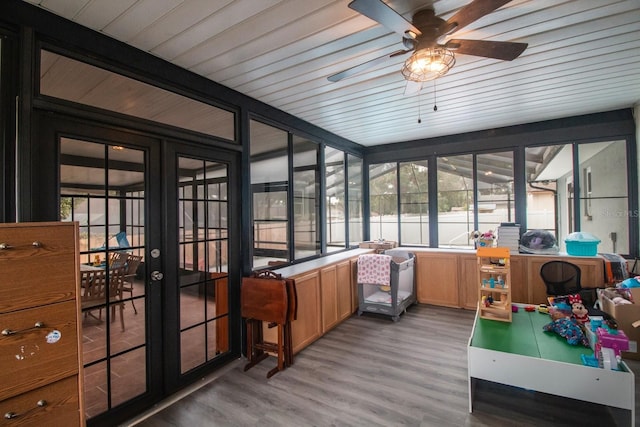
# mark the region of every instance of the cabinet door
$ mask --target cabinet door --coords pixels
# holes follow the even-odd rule
[[[547,303],[547,298],[546,287],[540,275],[541,266],[548,261],[561,259],[558,257],[552,257],[531,255],[527,257],[527,271],[529,287],[529,303],[534,304]]]
[[[579,266],[581,270],[581,287],[586,288],[605,287],[604,260],[598,257],[566,257],[565,260],[573,263]]]
[[[479,284],[477,256],[473,255],[461,254],[458,258],[460,273],[459,281],[460,303],[460,307],[473,310],[477,309],[478,297],[478,288]]]
[[[320,273],[321,298],[322,320],[322,331],[323,333],[335,326],[338,321],[338,282],[336,272],[336,265],[325,268],[323,268]]]
[[[530,289],[531,303],[537,304],[547,302],[546,288],[540,276],[540,268],[545,262],[553,260],[561,260],[570,262],[578,266],[581,271],[581,284],[583,288],[604,287],[604,264],[602,259],[598,257],[582,257],[560,256],[553,257],[541,256],[529,256],[528,260],[528,274]]]
[[[527,265],[526,261],[523,257],[515,255],[510,256],[511,278],[511,300],[516,303],[522,303],[531,304],[529,293],[529,288],[527,280]]]
[[[351,269],[351,261],[346,261],[336,265],[337,289],[337,299],[338,319],[342,320],[348,317],[353,313],[352,306],[352,292]]]
[[[317,339],[321,336],[320,290],[320,273],[316,270],[307,274],[296,277],[294,277],[296,288],[298,306],[297,309],[297,319],[291,323],[293,347],[294,353],[299,351]]]
[[[458,258],[456,254],[446,253],[420,253],[417,257],[417,297],[419,302],[437,305],[453,307],[459,307],[458,276]]]

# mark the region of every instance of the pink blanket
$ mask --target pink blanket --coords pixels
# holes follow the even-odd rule
[[[390,255],[376,254],[368,254],[364,255],[360,255],[357,264],[357,282],[363,284],[374,284],[386,286],[390,285],[391,262],[392,258]]]

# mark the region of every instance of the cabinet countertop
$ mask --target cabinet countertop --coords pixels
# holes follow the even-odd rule
[[[300,275],[320,268],[356,257],[362,254],[372,253],[372,249],[355,249],[329,255],[324,257],[292,265],[274,270],[275,273],[278,273],[287,278]]]

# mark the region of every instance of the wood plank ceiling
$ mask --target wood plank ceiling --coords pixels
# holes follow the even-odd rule
[[[347,7],[349,0],[116,0],[24,0],[47,10],[143,50],[280,109],[352,141],[367,146],[433,137],[631,107],[640,103],[640,0],[514,0],[454,34],[456,38],[525,42],[530,45],[520,57],[510,62],[457,54],[455,67],[434,84],[429,81],[418,95],[404,96],[405,81],[399,71],[405,57],[391,59],[376,67],[336,83],[329,82],[326,76],[403,48],[400,36]],[[437,15],[446,19],[471,0],[391,0],[386,3],[410,20],[414,12],[432,5]]]

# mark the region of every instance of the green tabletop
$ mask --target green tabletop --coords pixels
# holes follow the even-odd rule
[[[539,358],[582,365],[581,354],[590,356],[594,355],[591,348],[580,345],[569,345],[565,339],[554,333],[543,331],[543,326],[552,321],[548,315],[536,312],[527,312],[521,308],[518,312],[513,314],[511,323],[479,318],[477,320],[475,330],[470,344],[475,347]]]

